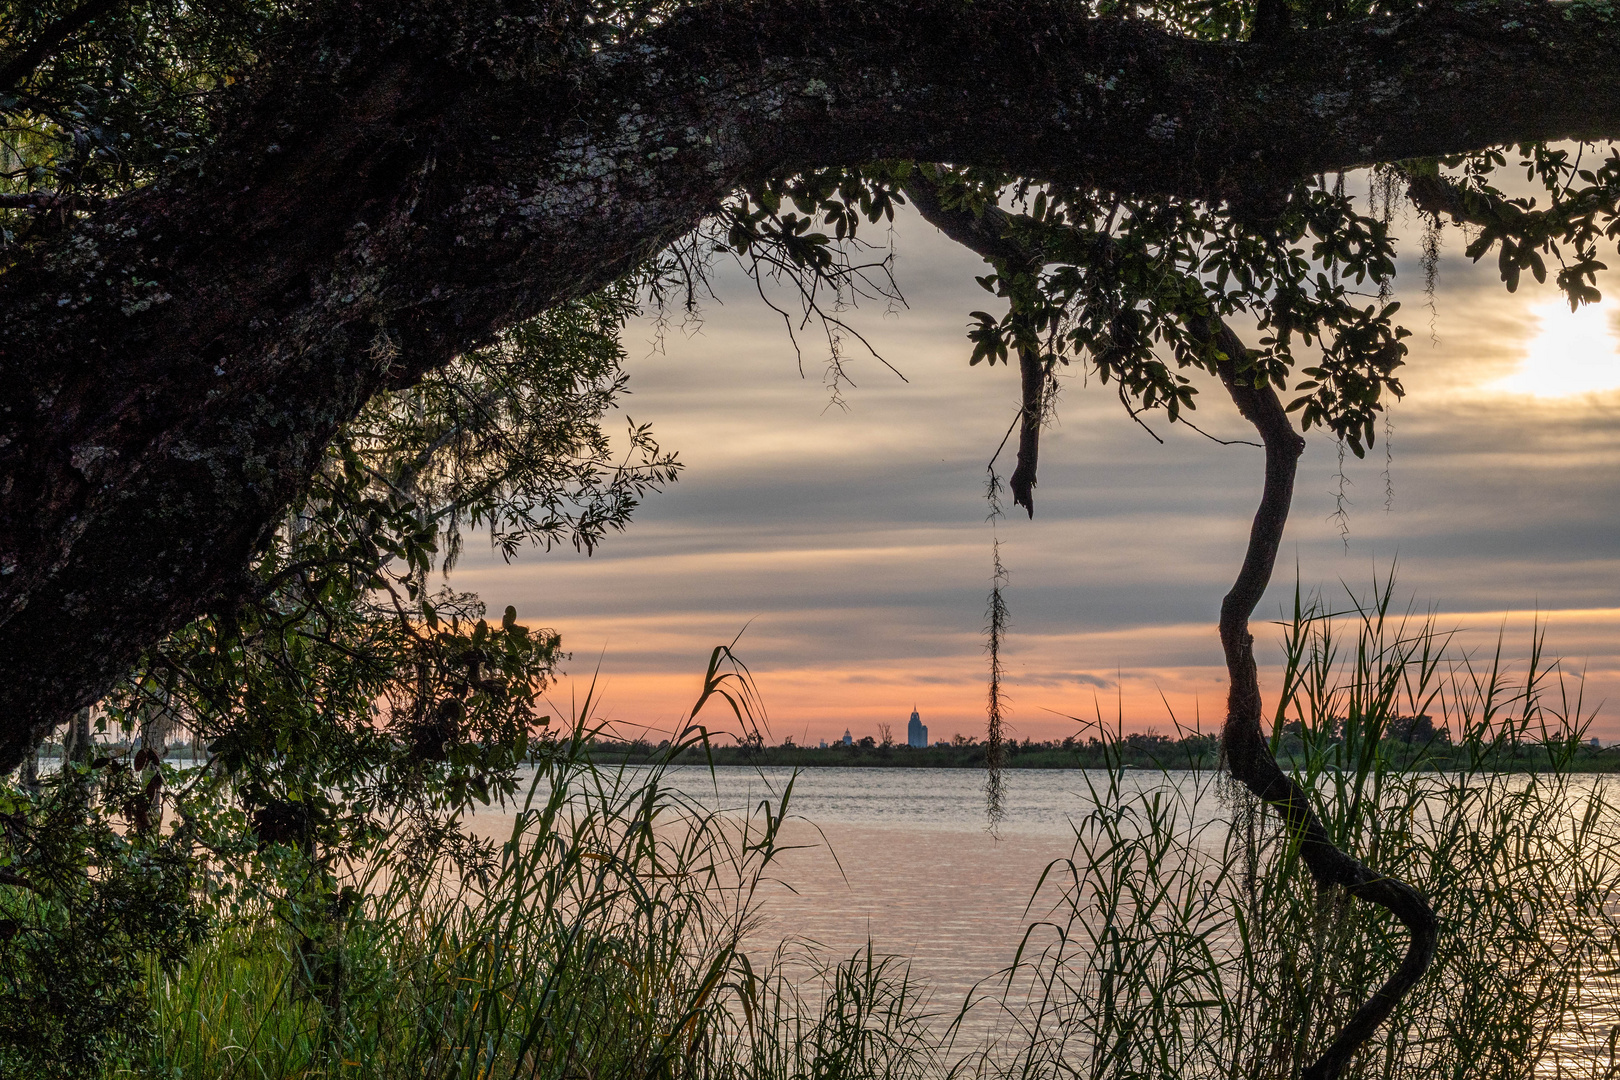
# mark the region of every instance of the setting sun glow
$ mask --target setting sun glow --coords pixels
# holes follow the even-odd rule
[[[1573,314],[1561,298],[1554,298],[1529,309],[1539,320],[1539,331],[1527,345],[1519,371],[1494,383],[1492,389],[1544,398],[1557,398],[1620,388],[1620,345],[1615,332],[1617,308],[1608,301],[1584,306]]]

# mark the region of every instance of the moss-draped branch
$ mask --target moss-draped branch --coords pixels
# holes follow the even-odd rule
[[[814,167],[896,158],[954,162],[1124,193],[1165,193],[1228,204],[1239,217],[1261,219],[1296,179],[1309,173],[1524,140],[1620,135],[1620,22],[1608,4],[1464,3],[1241,42],[1191,41],[1141,19],[1097,18],[1084,3],[1022,0],[783,0],[695,5],[605,48],[572,48],[566,19],[547,21],[532,4],[421,2],[322,6],[328,15],[282,38],[222,105],[219,139],[179,168],[15,252],[0,271],[0,663],[13,703],[0,720],[0,770],[16,764],[29,742],[101,693],[144,647],[209,607],[229,604],[250,586],[242,571],[333,435],[379,387],[404,385],[520,320],[612,281],[690,230],[738,187]]]

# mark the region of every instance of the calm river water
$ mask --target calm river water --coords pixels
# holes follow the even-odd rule
[[[908,959],[911,972],[929,987],[933,1015],[952,1015],[976,985],[982,995],[995,993],[994,977],[1012,963],[1027,928],[1051,915],[1059,888],[1036,889],[1044,871],[1074,853],[1076,823],[1093,808],[1088,787],[1107,784],[1107,773],[1076,770],[1009,770],[1005,776],[1004,815],[993,832],[987,822],[983,773],[973,770],[811,768],[804,770],[742,767],[668,769],[664,782],[700,806],[741,820],[766,800],[775,806],[792,780],[789,816],[780,833],[780,851],[755,902],[760,919],[747,940],[748,952],[767,955],[784,941],[813,945],[825,960],[846,958],[870,942],[876,952]],[[1604,1075],[1605,1034],[1620,1024],[1620,986],[1608,970],[1576,991],[1575,1012],[1586,1020],[1579,1033],[1550,1016],[1555,1053],[1535,1072],[1546,1076]],[[1231,809],[1210,775],[1146,771],[1122,775],[1124,792],[1176,792],[1185,811],[1176,831],[1191,830],[1204,850],[1221,847]],[[498,812],[480,815],[474,827],[487,835],[506,835],[513,819]],[[1609,778],[1574,779],[1568,795],[1579,801]],[[995,1010],[976,1010],[961,1033],[977,1038]],[[1037,949],[1051,940],[1051,931],[1036,929],[1033,940]]]
[[[782,848],[760,893],[759,920],[749,944],[766,953],[785,940],[814,944],[827,958],[847,957],[870,942],[876,952],[908,958],[912,972],[931,987],[936,1005],[955,1007],[974,986],[1010,964],[1027,925],[1049,913],[1050,901],[1029,906],[1044,869],[1071,854],[1076,836],[1070,822],[1088,809],[1087,783],[1105,784],[1107,774],[1080,770],[1007,770],[1002,819],[993,833],[988,824],[982,771],[962,769],[811,768],[795,772],[788,768],[682,767],[667,770],[665,782],[707,809],[744,814],[766,800],[776,804],[791,779],[790,817],[779,834]],[[504,814],[482,814],[479,831],[503,835],[512,820]],[[1197,803],[1199,817],[1206,820],[1224,810],[1212,792]],[[1146,788],[1163,787],[1166,777],[1157,771],[1125,779]]]

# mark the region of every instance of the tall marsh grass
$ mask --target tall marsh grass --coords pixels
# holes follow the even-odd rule
[[[813,977],[789,982],[780,956],[758,966],[739,946],[754,917],[754,895],[772,861],[791,790],[742,817],[710,811],[664,783],[664,767],[603,769],[588,756],[593,739],[589,697],[569,737],[549,743],[535,761],[533,782],[489,873],[467,877],[442,862],[413,867],[400,860],[360,869],[351,892],[358,903],[314,949],[306,929],[290,927],[273,898],[235,910],[184,967],[172,976],[152,967],[153,1037],[108,1072],[110,1076],[263,1080],[290,1078],[645,1078],[774,1076],[814,1078],[923,1076],[932,1061],[914,987],[894,960],[865,954],[793,970]],[[720,649],[693,715],[711,698],[722,697],[746,726],[755,703],[745,675],[719,673]],[[691,723],[667,750],[669,759],[707,742],[708,732]]]
[[[111,1075],[177,1078],[405,1077],[692,1078],[810,1080],[984,1077],[1120,1080],[1173,1077],[1292,1080],[1401,958],[1404,934],[1382,911],[1314,888],[1269,813],[1213,772],[1085,772],[1074,811],[1075,849],[1032,885],[1032,921],[1014,965],[939,1016],[901,961],[872,955],[788,962],[786,951],[754,956],[744,946],[792,791],[741,816],[709,812],[666,786],[660,769],[606,771],[589,761],[583,724],[543,762],[490,878],[466,883],[435,873],[377,879],[335,946],[338,971],[313,971],[293,936],[260,911],[227,922],[174,978],[154,970],[154,1039],[130,1053]],[[1392,616],[1387,587],[1372,603],[1335,616],[1299,601],[1287,626],[1276,739],[1341,842],[1374,867],[1418,885],[1436,908],[1443,928],[1434,969],[1350,1068],[1353,1078],[1620,1077],[1615,1025],[1620,1023],[1620,808],[1608,778],[1565,771],[1587,719],[1534,645],[1528,670],[1460,655],[1429,621]],[[1425,713],[1448,726],[1466,751],[1390,746],[1391,721]],[[1499,769],[1532,742],[1550,766],[1533,775]]]
[[[1514,677],[1498,652],[1480,662],[1458,654],[1431,621],[1391,616],[1387,587],[1372,602],[1336,616],[1299,602],[1284,632],[1286,660],[1274,745],[1293,735],[1295,773],[1317,800],[1335,840],[1375,868],[1417,885],[1436,909],[1442,930],[1433,969],[1345,1074],[1355,1078],[1620,1077],[1615,1025],[1620,1022],[1620,810],[1610,778],[1566,772],[1588,718],[1533,641],[1528,667]],[[1315,887],[1270,813],[1215,774],[1187,773],[1147,789],[1122,770],[1092,779],[1071,858],[1054,865],[1041,885],[1049,918],[1029,931],[1023,962],[1004,976],[997,1001],[1019,1034],[999,1058],[1000,1071],[1022,1077],[1198,1077],[1264,1080],[1295,1078],[1402,959],[1405,932],[1385,911]],[[1392,746],[1385,737],[1394,718],[1422,714],[1445,721],[1464,749]],[[1550,765],[1530,775],[1501,770],[1531,744]]]

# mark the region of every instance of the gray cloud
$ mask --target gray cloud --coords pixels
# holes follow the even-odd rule
[[[912,308],[892,318],[872,309],[851,317],[911,382],[905,384],[871,360],[853,359],[847,411],[828,408],[816,354],[806,351],[803,379],[779,321],[722,273],[723,305],[711,306],[696,336],[670,335],[663,354],[640,354],[652,324],[633,326],[630,415],[649,421],[690,466],[679,484],[647,501],[629,530],[588,560],[571,552],[526,555],[510,567],[472,542],[456,581],[561,631],[578,657],[597,655],[620,683],[692,672],[709,647],[753,620],[740,648],[755,670],[817,700],[803,715],[843,727],[838,708],[901,708],[910,686],[961,689],[941,719],[968,729],[982,710],[982,630],[993,534],[1011,573],[1010,689],[1027,725],[1045,695],[1116,688],[1102,670],[1151,700],[1155,687],[1217,707],[1223,693],[1213,620],[1239,560],[1261,480],[1259,450],[1218,446],[1185,429],[1156,424],[1167,444],[1155,444],[1124,416],[1111,392],[1071,378],[1044,447],[1035,521],[1018,514],[987,525],[982,494],[986,462],[1017,410],[1015,372],[967,366],[966,311],[995,303],[972,282],[983,265],[905,214],[898,222],[899,274]],[[1525,312],[1548,295],[1531,287],[1509,296],[1491,271],[1451,255],[1441,265],[1433,346],[1422,293],[1409,297],[1403,314],[1414,331],[1405,400],[1392,413],[1392,459],[1381,441],[1364,462],[1347,457],[1348,547],[1332,518],[1339,463],[1333,443],[1312,432],[1276,582],[1260,609],[1269,618],[1291,606],[1295,582],[1341,601],[1341,580],[1364,592],[1399,558],[1398,594],[1492,634],[1497,612],[1620,608],[1620,394],[1560,403],[1509,398],[1479,388],[1515,370],[1531,330]],[[1620,636],[1592,621],[1566,630],[1596,671],[1620,670]],[[1244,436],[1244,426],[1214,385],[1203,386],[1198,423],[1220,437]],[[1422,280],[1412,259],[1402,258],[1403,281]],[[801,708],[777,697],[772,710]]]

